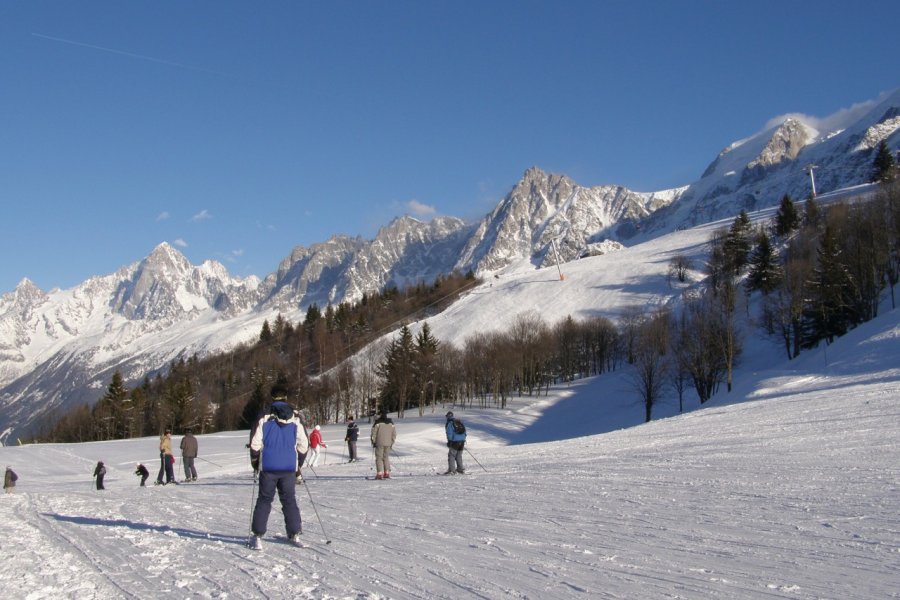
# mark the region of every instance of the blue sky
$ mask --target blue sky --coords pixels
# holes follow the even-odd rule
[[[297,245],[310,245],[340,233],[370,238],[395,215],[410,214],[426,220],[437,214],[475,219],[490,211],[530,165],[568,175],[581,185],[619,184],[644,192],[693,182],[726,144],[760,131],[771,118],[793,111],[823,118],[900,86],[897,75],[899,3],[654,1],[320,2],[70,2],[0,2],[0,293],[11,291],[24,276],[45,290],[69,287],[142,258],[163,240],[174,244],[196,265],[209,258],[223,262],[232,274],[266,276]]]

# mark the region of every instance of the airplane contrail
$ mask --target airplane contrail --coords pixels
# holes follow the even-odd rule
[[[185,64],[156,58],[111,48],[65,39],[32,32],[31,35],[40,38],[56,42],[68,44],[111,53],[170,66],[201,72],[223,76],[229,76],[228,74],[221,72],[193,66]]]

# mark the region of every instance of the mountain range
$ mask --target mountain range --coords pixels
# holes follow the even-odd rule
[[[727,146],[713,161],[698,180],[686,186],[654,192],[639,192],[612,185],[585,187],[562,175],[531,167],[492,211],[474,224],[452,217],[437,217],[428,222],[401,216],[380,229],[372,240],[339,235],[309,247],[296,246],[265,279],[232,277],[223,265],[211,260],[195,266],[167,242],[159,244],[148,256],[107,275],[93,277],[70,289],[45,292],[25,278],[13,291],[0,295],[0,441],[11,441],[34,430],[38,422],[73,406],[97,401],[116,369],[131,383],[162,369],[177,357],[221,351],[258,336],[262,323],[279,313],[296,322],[313,303],[320,306],[358,300],[368,291],[432,281],[439,275],[457,271],[485,275],[544,268],[632,247],[672,231],[776,205],[786,193],[801,199],[811,194],[813,182],[820,193],[866,184],[871,177],[874,150],[883,139],[895,153],[900,145],[900,90],[874,102],[866,103],[826,123],[795,115],[778,118],[766,130]]]

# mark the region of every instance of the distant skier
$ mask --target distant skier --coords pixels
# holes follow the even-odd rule
[[[327,448],[327,445],[323,442],[320,426],[316,425],[309,437],[309,466],[314,469],[318,464],[320,453],[320,448]]]
[[[349,463],[355,462],[358,460],[357,453],[357,444],[359,432],[359,429],[352,416],[348,417],[347,431],[345,435],[345,440],[348,445],[349,459]]]
[[[298,543],[302,528],[301,516],[295,493],[297,480],[294,467],[298,462],[298,453],[305,453],[308,448],[308,441],[303,428],[290,406],[284,401],[276,400],[271,407],[271,414],[261,418],[250,444],[252,450],[260,451],[259,495],[252,515],[250,548],[261,549],[261,538],[266,533],[268,520],[274,498],[277,491],[282,506],[287,536],[294,543]]]
[[[4,486],[5,493],[9,494],[13,493],[18,477],[16,473],[12,470],[10,466],[6,466],[5,474],[4,479]]]
[[[142,464],[138,464],[136,468],[135,475],[141,476],[140,486],[143,487],[145,486],[145,483],[149,476],[149,472],[146,467]]]
[[[192,429],[186,429],[185,434],[180,443],[180,447],[182,451],[182,459],[185,476],[185,481],[197,481],[197,472],[194,463],[195,459],[198,455],[198,443],[196,438],[192,433]]]
[[[463,454],[466,438],[466,432],[465,427],[461,420],[454,417],[454,413],[450,410],[446,415],[445,433],[446,433],[448,452],[448,470],[443,474],[448,475],[465,473],[463,462]]]
[[[387,415],[386,411],[382,410],[379,417],[374,424],[370,436],[371,442],[375,450],[376,474],[376,479],[386,479],[390,478],[390,459],[389,455],[396,438],[396,430],[392,420]]]
[[[94,473],[94,477],[96,480],[96,490],[103,490],[105,489],[103,481],[107,471],[102,461],[98,461]]]

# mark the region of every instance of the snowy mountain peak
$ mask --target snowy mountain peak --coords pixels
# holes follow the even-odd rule
[[[142,268],[156,270],[161,276],[172,275],[180,275],[187,271],[191,268],[191,264],[183,254],[166,242],[161,242],[142,262]]]
[[[31,305],[32,306],[47,299],[47,294],[42,290],[28,278],[23,278],[10,295],[13,303],[19,306]]]
[[[748,164],[747,168],[751,169],[757,166],[769,167],[785,161],[791,161],[795,159],[806,145],[818,135],[817,131],[805,125],[797,119],[787,118],[772,134],[759,156]]]
[[[870,151],[876,148],[882,140],[887,140],[900,130],[900,106],[890,106],[879,120],[871,126],[867,128],[859,143],[855,149],[857,152],[864,151]]]

